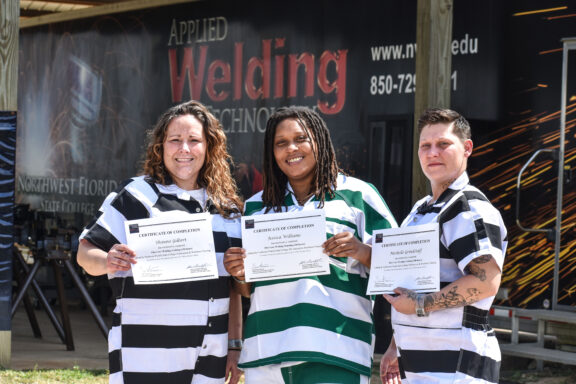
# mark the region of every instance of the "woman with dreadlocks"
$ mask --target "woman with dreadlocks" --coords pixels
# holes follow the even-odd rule
[[[334,150],[326,124],[316,112],[304,107],[279,108],[268,120],[265,135],[263,169],[263,189],[245,203],[245,215],[252,215],[324,209],[326,217],[326,241],[323,245],[325,253],[330,255],[330,275],[325,275],[250,283],[245,282],[244,262],[245,252],[242,248],[229,248],[224,257],[225,268],[242,288],[244,296],[250,294],[251,305],[246,321],[244,347],[241,354],[239,367],[245,369],[246,384],[269,383],[368,383],[371,372],[374,335],[371,298],[365,295],[371,258],[371,238],[374,230],[396,226],[395,221],[383,199],[372,185],[343,174],[337,164]]]

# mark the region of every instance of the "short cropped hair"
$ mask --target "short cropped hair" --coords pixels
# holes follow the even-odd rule
[[[418,121],[418,131],[420,135],[423,129],[423,128],[429,125],[441,123],[445,123],[447,124],[454,123],[452,131],[457,136],[463,141],[471,139],[471,128],[469,123],[462,115],[455,111],[449,109],[431,108],[423,112]]]

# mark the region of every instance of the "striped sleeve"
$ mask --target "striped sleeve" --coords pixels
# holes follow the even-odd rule
[[[448,251],[452,259],[458,264],[458,268],[463,272],[468,263],[475,258],[485,255],[491,255],[502,270],[507,242],[506,231],[502,218],[498,210],[478,191],[469,185],[463,193],[457,195],[456,199],[442,215],[442,234],[441,238],[442,244]]]
[[[340,175],[338,181],[338,188],[336,192],[336,199],[329,203],[336,204],[340,198],[353,212],[352,216],[356,222],[346,224],[350,230],[353,230],[357,238],[365,244],[371,244],[374,230],[393,228],[398,226],[386,203],[379,193],[373,185],[352,177]],[[357,260],[352,258],[347,258],[346,263],[346,271],[350,273],[359,274],[365,277],[370,271]],[[341,220],[350,219],[345,215],[341,215]]]
[[[124,225],[124,221],[134,219],[145,218],[150,216],[149,212],[145,205],[140,198],[134,195],[134,192],[138,190],[137,184],[140,184],[141,179],[136,179],[117,192],[111,193],[106,199],[99,210],[99,216],[95,223],[80,236],[89,241],[104,251],[108,251],[113,245],[118,243],[125,244],[126,240]]]
[[[364,243],[370,243],[372,235],[375,230],[397,227],[396,222],[384,200],[372,184],[360,180],[355,178],[340,175],[338,182],[337,196],[344,200],[355,213],[358,236]]]
[[[259,192],[246,201],[244,207],[244,215],[246,216],[250,216],[254,214],[263,210],[262,193],[262,191]]]
[[[117,192],[112,192],[107,197],[99,209],[92,222],[87,225],[79,237],[80,240],[85,239],[97,247],[107,252],[113,245],[122,242],[117,237],[112,234],[109,227],[105,223],[109,218],[110,214],[117,211],[110,208],[112,203],[118,194]]]

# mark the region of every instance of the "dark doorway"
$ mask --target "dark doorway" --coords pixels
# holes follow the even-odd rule
[[[412,207],[411,195],[412,163],[412,115],[369,120],[370,143],[369,162],[369,181],[373,183],[384,198],[399,225]]]
[[[376,118],[369,121],[370,143],[368,164],[369,180],[378,190],[385,200],[399,225],[412,207],[411,195],[412,163],[412,116],[397,116]],[[390,318],[390,305],[381,296],[377,296],[375,301],[374,314],[376,332],[375,353],[384,353],[388,347],[392,333]]]

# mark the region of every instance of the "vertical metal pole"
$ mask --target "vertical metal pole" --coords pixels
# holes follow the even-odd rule
[[[511,323],[511,344],[518,344],[519,342],[519,318],[517,315],[515,310],[512,310]]]
[[[544,348],[545,342],[544,337],[545,339],[546,320],[542,319],[538,319],[537,334],[537,346],[541,348]],[[544,360],[540,359],[536,359],[537,367],[537,371],[542,371],[544,367]]]
[[[571,41],[564,40],[563,53],[562,76],[561,99],[561,110],[560,129],[558,155],[558,172],[557,191],[556,214],[555,239],[555,251],[554,274],[552,309],[556,310],[558,306],[559,274],[561,235],[562,214],[563,194],[564,158],[565,135],[567,92],[568,58],[568,54],[570,50],[576,48],[576,41],[572,38]]]

